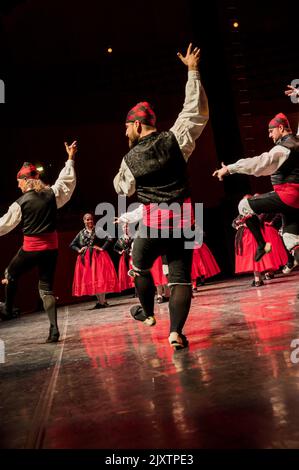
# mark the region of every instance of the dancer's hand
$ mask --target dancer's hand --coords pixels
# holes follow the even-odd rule
[[[299,95],[299,89],[298,89],[291,85],[287,85],[287,90],[284,91],[285,95],[289,96],[293,95],[296,96],[298,92]]]
[[[87,249],[87,247],[83,247],[77,252],[80,254],[86,251]]]
[[[78,149],[77,148],[77,141],[75,141],[70,145],[69,146],[67,142],[64,142],[65,147],[68,154],[68,159],[70,160],[74,160],[76,154]]]
[[[200,49],[196,46],[192,51],[192,43],[190,43],[187,50],[186,55],[184,56],[179,52],[178,51],[177,55],[183,63],[187,66],[188,66],[188,70],[198,70],[198,68],[200,57]]]
[[[223,162],[221,163],[222,167],[222,168],[218,170],[214,171],[213,175],[211,176],[218,177],[219,181],[223,181],[223,177],[229,174],[229,171],[226,165],[225,166]]]
[[[93,248],[97,251],[102,251],[104,250],[100,247],[96,245],[94,245]]]

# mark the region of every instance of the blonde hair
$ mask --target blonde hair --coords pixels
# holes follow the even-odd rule
[[[27,178],[26,181],[25,187],[25,191],[29,190],[33,190],[37,193],[50,188],[50,186],[45,184],[42,180],[38,179]]]

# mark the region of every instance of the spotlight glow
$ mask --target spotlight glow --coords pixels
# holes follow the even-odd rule
[[[239,24],[236,20],[233,24],[234,29],[235,28],[238,28],[239,26]]]

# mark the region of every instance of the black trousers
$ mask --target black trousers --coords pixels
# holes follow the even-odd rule
[[[39,288],[44,291],[51,292],[53,291],[54,278],[57,261],[58,251],[57,249],[53,250],[35,251],[25,251],[21,248],[11,261],[7,269],[8,284],[6,290],[6,307],[9,312],[12,310],[17,289],[18,280],[21,275],[35,267],[38,267],[39,277]]]
[[[153,315],[154,309],[154,302],[155,288],[151,274],[149,270],[158,256],[166,255],[169,269],[168,279],[171,290],[169,305],[170,321],[170,332],[174,331],[181,333],[189,312],[192,294],[191,273],[193,250],[184,248],[186,240],[182,234],[180,238],[172,238],[170,233],[170,238],[144,238],[138,237],[134,240],[132,256],[134,270],[141,275],[135,277],[135,284],[141,304],[147,316]]]
[[[299,235],[299,209],[289,206],[282,201],[279,197],[276,192],[273,191],[253,197],[248,200],[249,205],[253,211],[257,214],[268,213],[281,213],[283,216],[283,233],[287,233],[297,235]]]

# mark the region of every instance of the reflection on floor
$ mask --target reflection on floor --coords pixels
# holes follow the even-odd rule
[[[0,365],[0,448],[61,448],[150,449],[257,448],[299,448],[299,302],[297,298],[299,272],[286,276],[278,276],[259,289],[250,287],[251,278],[237,278],[200,287],[194,298],[185,330],[191,345],[188,350],[173,352],[168,345],[168,304],[156,305],[157,326],[149,327],[133,320],[128,308],[138,300],[127,297],[110,299],[110,308],[90,311],[95,302],[60,308],[59,320],[62,337],[58,344],[44,344],[48,329],[45,313],[26,315],[16,320],[0,324],[0,336],[5,345],[5,362]]]

